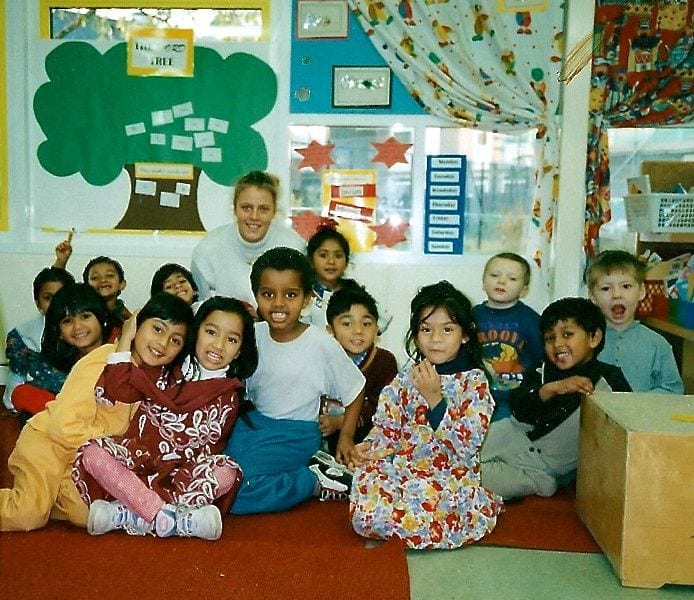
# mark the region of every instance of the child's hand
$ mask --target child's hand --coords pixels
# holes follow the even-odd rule
[[[411,369],[410,374],[410,378],[415,387],[426,400],[430,408],[434,407],[443,399],[440,377],[429,360],[425,358]]]
[[[319,421],[319,429],[324,438],[342,428],[343,415],[330,415],[324,414],[319,416],[318,423]]]
[[[363,464],[367,461],[366,451],[368,448],[369,443],[363,443],[355,445],[352,440],[347,440],[341,435],[336,450],[336,457],[337,461],[345,465],[351,470]]]
[[[69,238],[59,243],[55,248],[55,254],[56,258],[54,262],[53,266],[57,268],[65,269],[68,261],[71,256],[73,250]]]
[[[135,313],[126,320],[123,324],[120,338],[119,338],[116,350],[118,352],[127,352],[131,351],[131,347],[137,330],[137,310]]]
[[[570,377],[543,385],[539,391],[539,396],[541,400],[545,402],[550,400],[555,396],[570,393],[591,394],[594,390],[593,384],[587,377],[575,375]]]

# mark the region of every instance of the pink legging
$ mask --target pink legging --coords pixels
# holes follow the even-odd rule
[[[147,487],[142,480],[114,457],[95,442],[91,442],[83,449],[83,464],[86,471],[90,473],[106,492],[121,502],[130,510],[143,518],[148,522],[152,522],[161,508],[165,503],[156,492]],[[222,496],[231,489],[237,478],[237,469],[227,465],[214,468],[214,476],[218,483],[216,497]]]

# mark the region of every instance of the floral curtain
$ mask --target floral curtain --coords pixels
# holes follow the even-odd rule
[[[595,254],[600,226],[610,220],[610,178],[607,128],[612,127],[651,127],[690,122],[694,119],[694,64],[693,41],[694,0],[622,1],[598,1],[594,20],[593,57],[589,108],[590,112],[586,177],[586,192],[585,249],[588,256]]]
[[[462,126],[502,132],[530,128],[537,128],[537,158],[536,187],[531,218],[537,234],[534,238],[534,257],[547,276],[558,187],[558,121],[556,117],[560,92],[558,77],[563,56],[563,2],[548,2],[546,9],[529,11],[501,11],[499,0],[482,0],[475,2],[460,0],[348,0],[360,22],[379,52],[416,100],[427,112],[450,120]]]

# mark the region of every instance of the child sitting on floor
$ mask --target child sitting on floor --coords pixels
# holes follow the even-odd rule
[[[632,390],[618,367],[603,363],[596,358],[604,344],[605,318],[598,307],[585,298],[563,298],[550,304],[542,313],[540,323],[547,360],[539,370],[525,378],[522,384],[511,393],[510,404],[513,417],[492,423],[482,450],[482,483],[507,500],[533,494],[548,496],[554,495],[559,483],[572,476],[577,466],[580,404],[582,396],[593,393],[598,382],[603,378],[614,392],[627,392]]]
[[[247,397],[255,407],[237,421],[225,453],[238,462],[244,472],[244,482],[231,509],[234,514],[269,512],[285,510],[314,496],[329,499],[346,496],[348,485],[339,474],[334,478],[328,477],[319,464],[308,465],[313,455],[319,450],[322,437],[318,425],[320,399],[323,395],[342,401],[345,412],[336,452],[337,459],[345,463],[352,461],[354,450],[353,438],[361,408],[364,377],[340,346],[324,329],[302,323],[299,319],[310,298],[312,279],[311,267],[305,255],[288,247],[277,247],[265,252],[254,262],[251,273],[251,284],[258,306],[258,315],[264,320],[255,325],[259,356],[258,370],[247,380]]]
[[[378,332],[379,313],[376,302],[363,286],[352,282],[345,285],[331,296],[327,309],[328,329],[365,376],[364,399],[354,438],[355,443],[363,440],[373,425],[372,418],[375,412],[381,390],[394,379],[398,372],[396,359],[390,351],[375,345]],[[327,411],[318,418],[321,431],[326,438],[329,453],[334,456],[342,422],[342,414],[332,415]]]
[[[489,425],[494,406],[484,371],[470,301],[446,280],[421,288],[412,301],[406,349],[415,364],[409,365],[382,391],[373,421],[374,425],[366,440],[357,446],[359,460],[366,462],[355,470],[350,499],[350,511],[355,531],[365,537],[381,539],[399,537],[408,547],[417,549],[454,548],[480,539],[494,528],[502,506],[501,499],[480,485],[479,450]]]
[[[483,288],[487,297],[486,301],[474,307],[473,314],[476,321],[486,369],[491,375],[490,386],[496,405],[492,421],[508,417],[511,413],[508,402],[510,392],[522,382],[524,377],[538,367],[544,355],[539,328],[539,315],[520,300],[527,294],[531,275],[530,265],[524,258],[514,253],[504,252],[493,257],[486,263],[483,274]]]
[[[3,397],[3,403],[10,412],[15,410],[12,400],[12,393],[17,386],[28,381],[34,381],[35,385],[49,389],[50,383],[55,375],[55,370],[40,353],[41,343],[45,322],[45,315],[53,295],[64,286],[75,283],[74,279],[70,273],[60,268],[48,267],[41,270],[33,280],[33,298],[39,313],[35,318],[21,324],[16,327],[9,332],[6,339],[6,355],[9,365],[9,372]],[[63,377],[57,389],[62,385]]]
[[[150,292],[151,297],[160,292],[166,292],[179,296],[196,310],[196,304],[198,300],[198,288],[192,275],[191,271],[180,265],[175,263],[167,263],[158,268],[152,278]]]
[[[623,250],[602,251],[587,268],[585,276],[591,300],[598,305],[606,319],[605,344],[599,356],[601,361],[620,367],[634,391],[683,394],[683,384],[674,357],[672,348],[664,337],[634,319],[639,302],[645,297],[645,278],[646,266],[633,255]]]
[[[22,384],[15,388],[12,395],[12,401],[17,411],[24,415],[33,415],[43,410],[47,402],[54,399],[56,394],[61,390],[68,373],[77,361],[93,350],[110,340],[113,333],[109,313],[103,300],[94,289],[87,285],[79,283],[64,286],[52,296],[46,315],[40,355],[33,357],[34,372],[37,376],[31,382]]]
[[[121,326],[132,314],[119,297],[127,283],[125,279],[123,269],[119,262],[109,257],[103,256],[98,256],[89,261],[83,271],[83,282],[92,286],[105,301],[116,326]]]
[[[216,540],[221,536],[222,526],[220,509],[212,503],[219,502],[227,510],[241,482],[241,470],[233,460],[221,454],[239,411],[241,382],[255,370],[257,357],[252,318],[241,302],[235,299],[218,296],[203,302],[196,315],[191,336],[195,340],[194,349],[183,364],[184,383],[163,387],[144,372],[151,361],[149,345],[155,346],[160,318],[155,311],[143,309],[138,315],[136,330],[134,317],[127,321],[116,353],[111,358],[102,378],[103,392],[99,402],[141,402],[125,436],[116,438],[104,437],[91,440],[77,452],[73,476],[83,498],[90,506],[87,530],[94,536],[116,529],[123,529],[130,534],[151,534],[161,537],[176,535]],[[172,364],[171,372],[180,382],[180,374]]]

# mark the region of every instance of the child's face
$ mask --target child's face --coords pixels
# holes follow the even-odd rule
[[[45,315],[51,300],[54,294],[63,287],[63,283],[56,281],[50,281],[42,284],[36,302],[37,308],[41,314]]]
[[[312,265],[317,279],[322,284],[331,289],[337,286],[345,271],[348,263],[346,255],[339,243],[335,239],[330,239],[325,241],[316,249],[311,258]]]
[[[238,356],[242,346],[244,325],[241,316],[237,314],[219,310],[215,310],[206,317],[201,324],[198,332],[195,347],[195,355],[201,366],[208,370],[217,370],[227,368]]]
[[[275,214],[275,202],[271,193],[267,190],[251,186],[241,191],[236,201],[234,209],[239,233],[245,241],[253,243],[264,240]]]
[[[122,281],[115,267],[109,263],[96,263],[89,269],[88,278],[88,283],[106,300],[111,300],[116,298],[125,288],[125,281]]]
[[[449,362],[456,357],[462,344],[468,340],[461,326],[452,320],[444,308],[439,307],[425,319],[421,321],[416,336],[416,344],[422,355],[435,365]],[[422,310],[421,315],[428,315],[432,307],[426,307]]]
[[[523,265],[513,260],[502,258],[494,258],[488,263],[483,276],[483,289],[488,298],[487,305],[493,308],[509,308],[528,292],[528,287],[525,283],[525,273]]]
[[[606,319],[608,324],[618,330],[623,330],[627,328],[633,323],[639,302],[645,297],[645,286],[638,283],[633,274],[627,271],[622,271],[602,275],[597,278],[589,293],[590,299],[600,308]]]
[[[594,350],[601,342],[603,335],[602,331],[598,330],[591,335],[578,325],[573,318],[562,321],[558,321],[554,326],[543,333],[544,346],[547,357],[559,370],[566,370],[589,361],[593,356]]]
[[[144,321],[137,329],[132,346],[132,356],[137,364],[143,363],[150,366],[159,366],[166,365],[172,362],[183,348],[188,325],[178,323],[174,323],[168,320],[152,317]]]
[[[350,307],[349,311],[337,315],[328,328],[349,356],[356,356],[372,347],[375,342],[378,330],[377,321],[364,305],[356,304]]]
[[[163,283],[163,291],[180,297],[189,304],[193,303],[195,296],[195,292],[191,284],[182,273],[172,273]]]
[[[492,258],[487,266],[482,277],[482,287],[487,295],[487,305],[493,308],[509,308],[518,302],[518,300],[528,293],[528,287],[525,283],[525,271],[520,263],[506,258]]]
[[[304,331],[305,326],[298,321],[301,313],[310,299],[304,293],[299,272],[290,269],[286,270],[278,270],[269,268],[263,270],[260,276],[258,292],[256,294],[256,299],[258,306],[258,312],[264,320],[268,322],[272,338],[276,341],[286,342],[296,338]]]
[[[67,344],[76,348],[81,356],[85,355],[102,344],[102,327],[96,316],[91,312],[83,312],[73,315],[65,315],[59,324],[60,338]]]

